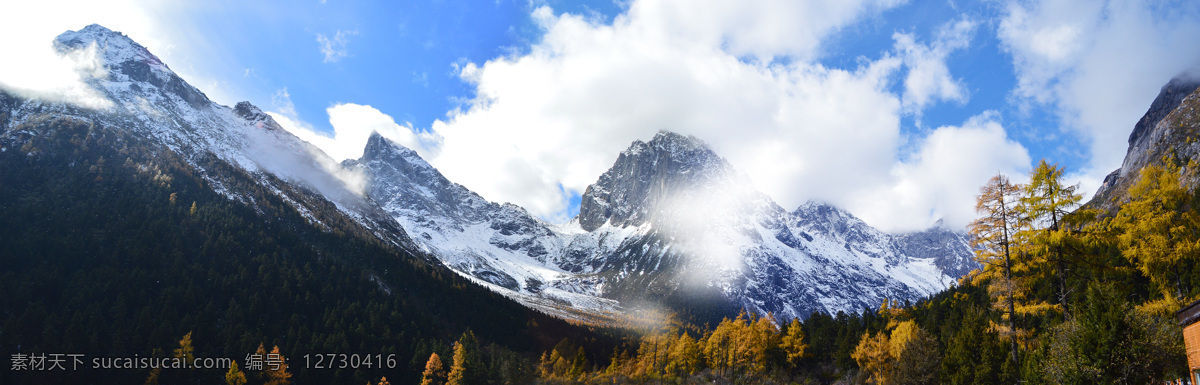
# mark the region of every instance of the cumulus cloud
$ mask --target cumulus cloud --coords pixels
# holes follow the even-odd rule
[[[1105,174],[1119,167],[1127,149],[1127,138],[1135,123],[1145,112],[1159,90],[1168,80],[1200,62],[1200,4],[1189,2],[1163,4],[1114,0],[1108,1],[1071,0],[1009,1],[997,31],[1003,45],[1012,56],[1018,82],[1012,96],[1027,107],[1047,106],[1059,116],[1067,133],[1078,135],[1088,144],[1086,156],[1090,158],[1086,168],[1071,176],[1082,183],[1085,194],[1093,193]]]
[[[905,110],[918,115],[928,105],[938,100],[953,101],[965,103],[968,97],[961,80],[956,79],[951,75],[946,63],[947,58],[952,52],[969,46],[971,36],[977,23],[969,19],[963,19],[941,26],[933,42],[929,44],[920,44],[912,33],[895,33],[893,37],[897,53],[903,60],[908,71],[904,78],[904,91],[902,97],[902,103]]]
[[[882,188],[866,190],[848,205],[852,211],[869,223],[878,224],[886,231],[903,231],[920,229],[941,218],[952,228],[963,228],[977,216],[973,209],[979,186],[984,185],[991,176],[1001,173],[1015,180],[1023,180],[1031,162],[1028,152],[1022,145],[1008,137],[995,111],[989,111],[971,118],[960,126],[943,126],[936,129],[922,141],[915,153],[907,160],[895,164],[890,171],[890,181]]]
[[[425,158],[429,158],[435,154],[430,152],[430,148],[436,148],[436,139],[427,134],[420,134],[407,122],[403,125],[396,123],[393,118],[370,106],[348,103],[337,104],[328,108],[326,112],[334,129],[333,136],[323,134],[297,116],[288,91],[284,88],[274,93],[273,100],[275,111],[267,112],[284,128],[298,137],[320,148],[325,154],[338,161],[359,158],[363,154],[364,148],[372,132],[376,132],[389,139],[416,151]]]
[[[337,30],[332,38],[322,34],[317,34],[316,39],[320,50],[324,57],[323,62],[330,63],[336,62],[350,55],[346,46],[349,42],[349,36],[357,35],[357,31],[349,31]]]
[[[661,129],[699,136],[784,207],[793,208],[813,198],[842,206],[883,228],[896,231],[921,229],[944,215],[952,225],[964,225],[974,209],[969,199],[989,175],[1029,157],[1021,146],[1007,140],[999,120],[990,114],[958,127],[940,127],[917,155],[897,154],[904,142],[923,139],[901,137],[900,122],[906,103],[891,87],[906,67],[912,80],[908,90],[913,109],[942,100],[965,100],[967,94],[944,66],[945,57],[968,44],[976,23],[964,19],[945,25],[928,44],[901,36],[894,51],[859,60],[853,68],[830,68],[811,59],[820,56],[820,42],[850,23],[891,6],[892,2],[832,2],[826,3],[758,2],[684,9],[683,1],[638,1],[609,25],[593,18],[568,14],[557,15],[544,6],[533,13],[544,34],[528,53],[456,66],[460,77],[475,88],[475,96],[424,132],[397,123],[371,106],[340,105],[329,110],[335,136],[313,139],[335,158],[358,157],[370,127],[390,127],[406,146],[413,147],[449,178],[494,201],[517,203],[541,218],[566,221],[569,196],[582,193],[633,140],[648,140]],[[901,207],[868,215],[879,206],[868,198],[910,200]],[[937,187],[917,186],[942,199],[918,199],[902,192],[924,182]],[[978,155],[973,150],[995,155],[964,162],[950,157]],[[980,145],[985,140],[999,140],[990,146]]]
[[[601,25],[575,15],[553,16],[547,8],[540,8],[536,15],[546,30],[541,43],[534,46],[527,56],[498,58],[479,65],[463,65],[460,76],[475,86],[477,97],[446,120],[433,123],[432,131],[442,139],[438,156],[431,160],[445,175],[494,200],[515,202],[546,218],[564,212],[569,194],[580,194],[635,139],[647,140],[662,129],[700,136],[752,176],[757,185],[790,207],[812,197],[831,199],[885,177],[899,132],[898,99],[884,90],[888,79],[901,63],[890,57],[864,63],[861,67],[848,70],[828,68],[803,61],[785,65],[743,61],[714,42],[654,29],[658,20],[644,21],[635,4],[628,15],[618,17],[612,25]],[[846,179],[847,171],[858,175]]]

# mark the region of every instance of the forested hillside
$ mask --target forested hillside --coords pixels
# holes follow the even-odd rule
[[[164,370],[159,376],[146,369],[91,370],[91,359],[102,357],[173,357],[186,334],[195,357],[229,357],[244,365],[247,354],[277,346],[287,358],[293,383],[360,383],[386,376],[399,383],[416,382],[430,352],[450,353],[451,343],[468,331],[479,336],[481,356],[494,382],[526,383],[533,379],[535,356],[566,337],[605,347],[607,338],[528,309],[469,282],[441,266],[389,246],[348,221],[338,222],[338,209],[315,193],[303,191],[322,212],[313,213],[325,226],[309,221],[277,196],[263,191],[242,171],[214,158],[199,161],[210,172],[222,176],[228,187],[250,192],[257,205],[249,206],[223,197],[174,152],[147,143],[134,136],[86,119],[54,117],[29,119],[10,130],[18,140],[4,142],[0,163],[0,279],[0,354],[11,358],[13,354],[85,354],[87,369],[52,371],[0,371],[0,383],[219,383],[225,370]],[[384,359],[357,368],[323,369],[303,356],[329,353],[367,355]],[[251,385],[269,380],[248,371]]]

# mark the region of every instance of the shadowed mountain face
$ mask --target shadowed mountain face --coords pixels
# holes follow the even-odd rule
[[[359,170],[369,179],[367,193],[401,224],[417,242],[455,270],[531,306],[567,317],[578,311],[616,317],[635,308],[663,308],[705,319],[720,318],[742,307],[787,318],[804,317],[814,311],[854,311],[876,306],[885,299],[916,299],[943,289],[975,264],[962,234],[936,226],[927,231],[897,236],[882,233],[841,209],[813,202],[789,213],[757,190],[727,162],[698,139],[663,131],[647,142],[635,141],[583,196],[579,216],[569,224],[547,224],[515,206],[490,203],[461,186],[448,181],[412,151],[376,135],[371,138],[362,159],[344,162],[348,169]]]

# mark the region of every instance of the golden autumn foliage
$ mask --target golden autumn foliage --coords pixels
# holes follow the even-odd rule
[[[226,373],[224,378],[227,385],[243,385],[247,383],[247,379],[244,373],[240,370],[236,361],[232,361],[229,369]]]
[[[780,339],[780,346],[783,350],[786,356],[787,361],[793,366],[799,365],[800,360],[804,357],[808,346],[804,340],[804,333],[801,325],[798,319],[793,319],[789,325],[786,334]]]
[[[1088,213],[1082,212],[1073,215],[1073,211],[1082,199],[1082,195],[1077,193],[1078,185],[1068,186],[1063,183],[1064,168],[1049,164],[1043,159],[1030,174],[1030,182],[1024,186],[1018,210],[1022,216],[1024,227],[1017,235],[1023,254],[1030,256],[1027,261],[1031,274],[1043,274],[1052,275],[1057,283],[1058,304],[1065,311],[1069,311],[1067,280],[1067,273],[1082,262],[1083,238],[1079,228],[1079,219]]]
[[[1188,263],[1195,264],[1200,257],[1200,213],[1188,207],[1190,196],[1179,180],[1179,168],[1171,166],[1165,169],[1157,166],[1148,166],[1142,169],[1139,180],[1130,190],[1131,201],[1122,206],[1112,223],[1118,234],[1118,241],[1122,249],[1122,254],[1132,262],[1166,296],[1182,298],[1190,294],[1191,288],[1181,268]]]
[[[934,384],[940,363],[940,353],[935,339],[911,320],[895,322],[894,328],[873,333],[864,333],[851,356],[856,361],[863,372],[868,375],[867,381],[877,385],[906,384]]]
[[[684,331],[673,344],[666,368],[666,372],[678,376],[690,375],[696,373],[701,367],[703,358],[700,346],[696,340],[692,338]]]
[[[982,266],[982,270],[974,273],[973,278],[988,283],[988,291],[993,300],[993,307],[1002,312],[1007,330],[1015,330],[1014,322],[1018,308],[1030,306],[1036,308],[1041,306],[1036,300],[1031,304],[1027,303],[1028,281],[1024,277],[1029,274],[1029,267],[1023,258],[1017,258],[1020,254],[1014,239],[1018,231],[1026,225],[1018,211],[1024,186],[1011,183],[1006,176],[999,174],[990,179],[980,190],[975,209],[981,216],[968,226],[977,260]],[[1017,362],[1016,337],[1009,335],[1012,359]]]
[[[422,377],[421,385],[441,385],[445,383],[446,377],[445,367],[437,353],[436,352],[431,354],[426,364]]]
[[[278,346],[274,346],[272,350],[269,354],[269,357],[278,357],[279,362],[277,367],[265,367],[266,385],[285,385],[290,383],[290,379],[292,375],[288,370],[288,365],[286,361],[286,357],[281,353]]]
[[[447,385],[463,385],[465,381],[466,353],[463,344],[456,342],[454,346],[454,353],[450,372],[447,377]]]
[[[652,380],[679,382],[706,373],[719,377],[748,379],[763,378],[774,370],[787,370],[789,359],[798,363],[808,347],[800,321],[793,321],[789,330],[780,330],[773,315],[758,317],[744,313],[733,319],[725,319],[706,335],[696,338],[684,330],[661,331],[643,335],[631,350],[614,349],[608,365],[602,370],[591,373],[582,370],[583,366],[574,364],[555,349],[543,353],[538,369],[544,379],[570,383],[604,383]]]

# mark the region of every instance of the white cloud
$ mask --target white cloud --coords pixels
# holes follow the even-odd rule
[[[337,30],[332,38],[328,37],[323,34],[317,34],[316,41],[318,42],[319,48],[324,57],[323,62],[328,63],[336,62],[350,55],[346,46],[349,42],[349,36],[357,35],[357,31],[349,31]]]
[[[1079,135],[1088,145],[1089,163],[1070,177],[1081,182],[1084,194],[1091,194],[1105,175],[1119,166],[1126,152],[1128,136],[1159,90],[1170,78],[1200,63],[1200,4],[1192,2],[1174,3],[1148,3],[1132,1],[1046,0],[1042,1],[1009,1],[997,32],[1005,48],[1012,55],[1018,81],[1013,97],[1029,106],[1048,106],[1059,116],[1067,133]]]
[[[461,77],[476,86],[477,98],[445,121],[435,122],[431,130],[442,139],[439,155],[430,161],[449,177],[493,200],[514,202],[543,217],[556,217],[566,209],[568,193],[581,194],[635,138],[646,140],[662,129],[700,136],[749,174],[757,185],[787,206],[797,206],[809,197],[832,200],[885,178],[899,134],[899,99],[883,90],[900,61],[886,57],[850,71],[801,62],[785,65],[746,63],[712,42],[673,32],[648,30],[658,21],[642,21],[634,4],[631,15],[618,17],[613,25],[599,25],[576,15],[554,17],[543,7],[537,14],[547,32],[527,56],[495,59],[481,65],[462,65]]]
[[[333,138],[296,130],[297,135],[312,140],[337,159],[359,157],[370,129],[388,129],[398,141],[417,150],[451,180],[461,183],[492,201],[513,202],[546,219],[565,221],[569,195],[582,193],[633,140],[647,140],[661,129],[699,136],[750,177],[756,186],[786,207],[795,207],[812,198],[848,208],[882,228],[895,231],[921,229],[943,216],[953,225],[964,225],[973,214],[973,194],[998,169],[1008,170],[1029,159],[1023,147],[1006,139],[1004,131],[993,115],[982,116],[961,127],[938,128],[908,164],[897,159],[903,140],[900,133],[901,97],[888,90],[903,68],[908,67],[912,85],[906,88],[915,109],[938,100],[966,100],[962,86],[944,70],[947,55],[968,45],[975,23],[964,19],[943,26],[927,46],[911,40],[897,43],[897,54],[883,53],[878,59],[861,58],[856,68],[830,68],[807,60],[819,55],[820,41],[843,26],[891,3],[827,4],[830,15],[800,12],[790,4],[764,2],[683,13],[669,12],[683,6],[668,0],[637,2],[610,24],[571,14],[556,16],[546,7],[535,9],[534,17],[544,29],[543,39],[526,54],[456,65],[460,78],[474,86],[477,95],[421,135],[369,106],[340,105],[328,110],[336,132]],[[766,37],[785,28],[805,28],[796,41]],[[897,208],[881,208],[869,199],[907,200]],[[915,187],[937,198],[923,198],[904,192]],[[748,55],[761,59],[788,56],[791,61],[743,60]],[[974,157],[979,153],[992,154],[968,163],[952,157]],[[782,13],[796,25],[781,22]]]
[[[920,229],[939,219],[944,219],[946,224],[955,228],[963,228],[976,217],[974,205],[978,190],[991,176],[1002,173],[1016,180],[1026,179],[1025,172],[1030,168],[1030,156],[1023,146],[1007,137],[996,112],[990,111],[971,118],[961,126],[944,126],[938,128],[921,142],[919,148],[909,160],[895,164],[890,171],[891,181],[883,188],[866,190],[849,204],[848,208],[869,223],[878,224],[884,231],[902,231]]]
[[[941,100],[965,103],[968,97],[961,80],[956,79],[951,75],[946,63],[947,58],[952,52],[969,46],[971,36],[977,23],[967,18],[943,25],[939,30],[934,41],[928,45],[917,42],[914,35],[906,33],[895,33],[893,37],[897,53],[903,60],[908,71],[904,79],[904,90],[902,98],[902,105],[906,111],[919,115],[924,108],[935,101]]]
[[[273,96],[276,111],[268,112],[281,126],[298,137],[316,146],[335,160],[356,159],[362,156],[366,144],[372,132],[377,132],[395,142],[417,151],[422,157],[429,158],[434,155],[429,149],[435,147],[434,139],[427,134],[418,134],[408,122],[403,125],[398,124],[389,116],[368,105],[345,103],[335,105],[326,109],[335,134],[331,136],[321,133],[295,115],[295,109],[286,88],[276,92]]]

